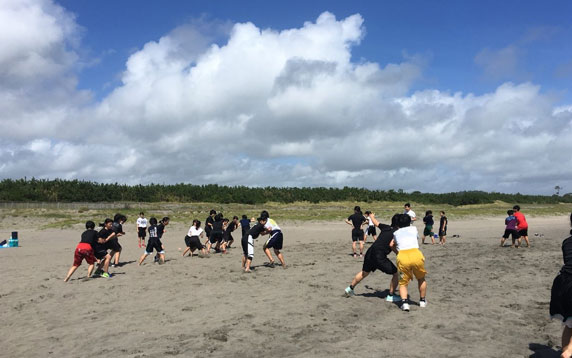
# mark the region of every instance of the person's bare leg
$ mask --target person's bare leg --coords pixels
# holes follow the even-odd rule
[[[446,240],[446,236],[443,236],[442,239],[442,245],[445,245]]]
[[[247,258],[246,260],[245,267],[244,271],[246,272],[250,272],[252,270],[250,269],[252,260],[251,258]]]
[[[373,235],[373,241],[375,242],[377,239],[377,235]]]
[[[568,358],[572,357],[572,346],[571,342],[572,338],[572,328],[568,327],[569,326],[564,326],[563,332],[562,335],[562,351],[561,358]]]
[[[353,241],[352,244],[352,248],[354,256],[357,254],[356,251],[356,241]]]
[[[395,289],[397,288],[398,284],[398,274],[397,272],[392,275],[392,278],[390,282],[389,291],[389,295],[394,295],[395,293]]]
[[[64,278],[64,282],[70,281],[69,280],[75,271],[77,270],[78,266],[72,266],[69,270],[67,275],[65,279]]]
[[[425,278],[423,278],[418,280],[418,284],[420,296],[420,298],[425,298],[426,296],[427,284]]]
[[[188,246],[184,251],[182,255],[183,257],[185,256],[187,252],[192,251],[191,250]],[[190,256],[192,256],[192,252],[190,254]]]
[[[92,264],[88,266],[88,269],[87,278],[90,278],[91,277],[94,270],[95,266],[96,265]]]
[[[141,265],[142,263],[148,255],[147,254],[143,254],[140,258],[138,262],[138,265]]]
[[[431,240],[433,245],[436,243],[434,238],[434,234],[432,232],[431,236]]]
[[[366,277],[369,275],[369,272],[361,271],[357,273],[352,281],[351,286],[354,287],[358,284]]]
[[[121,250],[120,250],[116,252],[114,258],[114,264],[117,265],[119,264],[119,260],[121,252]]]
[[[501,243],[500,246],[503,247],[506,240],[503,236],[501,239]]]
[[[279,250],[275,249],[274,251],[277,257],[281,263],[282,267],[285,268],[286,268],[285,260],[284,259],[283,255]]]
[[[360,249],[360,256],[363,255],[364,241],[360,241],[359,245]]]
[[[160,264],[164,264],[165,262],[165,254],[159,254],[159,262]]]
[[[103,270],[104,272],[108,273],[109,269],[110,262],[111,260],[111,256],[108,254],[107,254],[104,259]]]
[[[423,236],[422,239],[422,244],[426,243],[425,242],[425,240],[426,236]]]
[[[407,285],[399,285],[399,292],[401,299],[405,302],[406,302],[408,295]]]
[[[529,241],[528,236],[523,236],[524,239],[526,243],[527,247],[530,247],[530,245]]]
[[[274,260],[271,254],[270,249],[266,248],[264,248],[264,252],[268,258],[271,264],[274,263]]]

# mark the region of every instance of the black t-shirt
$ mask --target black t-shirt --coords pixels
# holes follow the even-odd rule
[[[94,230],[90,229],[88,229],[82,233],[80,243],[85,243],[90,244],[93,248],[97,244],[98,236],[98,232]]]
[[[99,238],[106,239],[112,234],[114,233],[110,228],[109,230],[105,228],[104,228],[100,230],[97,237]],[[98,248],[102,248],[102,250],[105,246],[105,243],[101,244],[96,240],[96,244],[94,247],[94,249]]]
[[[157,226],[157,232],[158,238],[162,238],[163,234],[164,234],[165,226],[163,223],[159,223]]]
[[[564,240],[562,244],[562,248],[564,265],[561,270],[562,272],[566,272],[567,273],[572,274],[572,236]]]
[[[446,231],[447,229],[447,221],[448,223],[446,216],[442,216],[440,219],[440,225],[439,230]]]
[[[112,226],[112,230],[116,233],[123,233],[123,231],[122,224],[121,224],[118,222],[114,222]]]
[[[370,249],[375,251],[377,257],[379,255],[387,256],[392,251],[389,245],[393,238],[394,230],[391,226],[384,224],[379,223],[378,228],[380,229],[380,233],[378,237],[374,242],[370,248]]]
[[[206,231],[210,231],[212,228],[211,224],[212,225],[214,222],[214,218],[212,216],[208,216],[206,219],[205,224],[205,229]],[[209,225],[210,223],[211,225]]]
[[[348,217],[349,222],[350,221],[352,221],[352,222],[354,229],[361,230],[361,225],[368,220],[360,213],[355,213]]]
[[[227,227],[226,229],[226,233],[228,234],[232,233],[236,228],[237,226],[238,225],[233,222],[229,222]]]
[[[433,216],[432,215],[428,215],[423,218],[423,222],[427,225],[433,226],[434,224]]]
[[[156,225],[152,225],[148,227],[149,236],[150,240],[152,238],[159,238],[158,230],[158,226]]]
[[[223,221],[221,220],[217,221],[214,221],[213,224],[213,231],[220,232],[224,231],[223,230]]]
[[[251,228],[250,228],[246,234],[246,236],[250,235],[251,236],[255,239],[258,238],[258,237],[263,230],[264,232],[264,225],[258,223]]]

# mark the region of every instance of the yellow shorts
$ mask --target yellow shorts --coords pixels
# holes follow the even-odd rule
[[[399,285],[404,286],[408,284],[413,278],[414,275],[417,280],[424,278],[427,273],[425,269],[424,264],[425,259],[422,253],[419,249],[400,250],[397,256],[397,267],[399,271]]]

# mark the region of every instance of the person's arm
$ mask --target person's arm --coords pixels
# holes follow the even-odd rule
[[[115,236],[117,235],[115,234],[117,233],[113,232],[105,239],[105,242],[107,242]]]
[[[374,226],[378,227],[380,223],[379,222],[375,217],[375,215],[372,211],[372,213],[370,213],[370,220],[371,218],[373,225],[374,223]]]
[[[390,243],[389,242],[389,246],[394,253],[397,254],[398,254],[398,250],[395,243],[395,239],[392,239]]]
[[[350,220],[346,219],[345,222],[349,225],[353,227],[353,224]]]

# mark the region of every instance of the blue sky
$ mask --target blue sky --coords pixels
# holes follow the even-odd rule
[[[423,76],[411,89],[433,88],[481,94],[492,90],[507,80],[518,82],[531,81],[542,85],[544,91],[553,92],[561,98],[561,102],[569,102],[572,97],[568,84],[572,81],[572,35],[572,1],[533,2],[529,1],[409,1],[405,2],[373,1],[296,1],[280,2],[258,1],[106,1],[67,0],[58,2],[77,16],[77,21],[85,30],[82,41],[88,58],[97,57],[101,62],[80,71],[80,87],[92,90],[100,97],[112,89],[110,85],[124,69],[127,58],[150,40],[156,40],[176,27],[201,18],[207,21],[252,22],[261,28],[270,28],[280,30],[298,27],[326,10],[341,18],[357,13],[364,17],[366,32],[364,40],[352,53],[355,62],[361,59],[378,62],[382,64],[401,61],[404,55],[421,56],[426,63]],[[496,51],[512,45],[519,50],[513,72],[488,77],[474,59],[485,48]]]
[[[165,1],[5,0],[0,3],[0,124],[11,130],[0,132],[0,178],[58,178],[141,184],[154,182],[262,186],[346,186],[431,192],[470,190],[551,194],[557,184],[563,193],[572,192],[572,61],[572,2],[568,1],[382,1]]]

